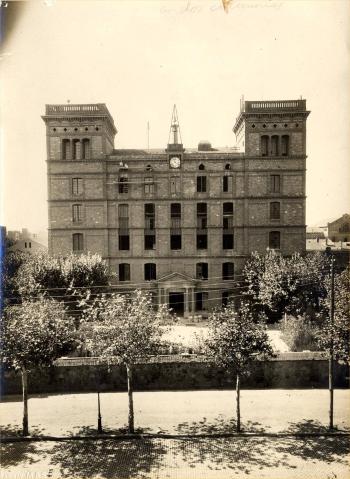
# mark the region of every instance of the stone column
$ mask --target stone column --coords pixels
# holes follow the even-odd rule
[[[190,299],[189,296],[189,288],[187,287],[185,287],[184,300],[184,315],[186,318],[189,314],[190,309],[189,306]]]

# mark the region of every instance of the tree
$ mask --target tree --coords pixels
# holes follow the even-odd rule
[[[306,315],[314,318],[315,312],[319,311],[322,298],[326,295],[324,280],[328,269],[328,259],[321,253],[309,254],[302,257],[298,252],[290,257],[283,257],[272,250],[265,254],[253,253],[245,265],[243,273],[247,287],[247,294],[260,306],[260,310],[265,312],[270,319],[280,319],[284,312],[296,316]]]
[[[34,368],[51,365],[53,361],[72,348],[74,344],[73,327],[72,323],[66,315],[66,311],[63,304],[51,299],[40,297],[34,301],[26,301],[18,306],[6,307],[2,318],[1,359],[4,365],[21,373],[22,378],[23,400],[24,411],[23,416],[23,436],[29,435],[28,422],[28,373]]]
[[[250,303],[241,303],[239,312],[236,311],[233,301],[230,301],[227,306],[212,313],[209,318],[209,334],[206,343],[206,347],[208,354],[214,361],[218,365],[232,372],[236,379],[236,408],[237,422],[236,429],[239,433],[241,429],[240,404],[240,385],[242,376],[248,375],[254,361],[262,359],[266,359],[274,356],[266,330],[265,324],[261,320],[256,322]]]
[[[334,317],[333,322],[330,314],[331,304],[331,281],[329,277],[326,280],[325,284],[327,295],[323,300],[321,311],[319,315],[321,319],[321,326],[317,334],[318,343],[321,349],[333,354],[334,359],[339,362],[350,364],[350,268],[348,265],[347,269],[340,273],[335,275],[334,280]]]
[[[133,384],[133,367],[140,359],[144,360],[149,356],[157,353],[162,343],[162,337],[165,328],[160,325],[167,315],[166,307],[161,307],[155,312],[150,295],[136,290],[131,296],[124,294],[103,295],[93,303],[86,313],[85,320],[89,323],[91,332],[87,343],[92,352],[104,358],[110,363],[122,364],[126,367],[129,411],[128,416],[128,427],[129,433],[134,433]]]
[[[1,258],[1,295],[3,300],[5,304],[10,304],[14,302],[20,302],[20,294],[18,290],[17,281],[17,275],[18,271],[24,262],[25,263],[28,259],[30,254],[20,251],[6,251],[4,255]]]
[[[63,299],[72,314],[79,317],[80,315],[79,307],[82,299],[101,292],[103,286],[108,286],[109,282],[109,276],[107,263],[97,254],[84,254],[80,255],[70,254],[64,257],[57,257],[51,256],[46,253],[39,253],[34,255],[30,255],[27,259],[19,268],[15,279],[15,283],[19,293],[23,299],[29,299],[44,294],[51,297]]]

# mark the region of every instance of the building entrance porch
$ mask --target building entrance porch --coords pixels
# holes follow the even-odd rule
[[[184,293],[180,292],[169,292],[169,300],[168,305],[170,310],[177,315],[182,316],[184,315],[185,307],[184,300],[185,302]]]
[[[195,279],[191,278],[186,275],[179,273],[170,273],[156,281],[158,290],[159,305],[166,305],[171,311],[173,313],[179,316],[187,317],[195,312],[195,291],[197,283]]]

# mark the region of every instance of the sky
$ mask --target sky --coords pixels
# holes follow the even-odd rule
[[[350,211],[350,95],[349,46],[350,2],[346,0],[256,0],[231,0],[226,13],[220,0],[139,0],[89,1],[63,0],[10,2],[3,23],[0,71],[1,101],[1,194],[0,223],[11,230],[26,227],[34,232],[47,229],[46,131],[41,117],[46,104],[67,103],[106,103],[118,127],[115,148],[145,148],[147,144],[147,121],[150,125],[150,148],[166,147],[173,104],[177,107],[184,147],[195,147],[201,139],[209,140],[214,147],[236,145],[232,129],[243,94],[246,100],[272,100],[306,98],[310,114],[307,124],[307,146],[306,219],[309,226],[322,225]]]

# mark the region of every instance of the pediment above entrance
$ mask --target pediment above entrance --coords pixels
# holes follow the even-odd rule
[[[189,287],[193,287],[197,284],[197,280],[185,274],[177,272],[173,272],[165,275],[157,279],[155,282],[159,287],[171,287],[176,286],[180,288]]]

